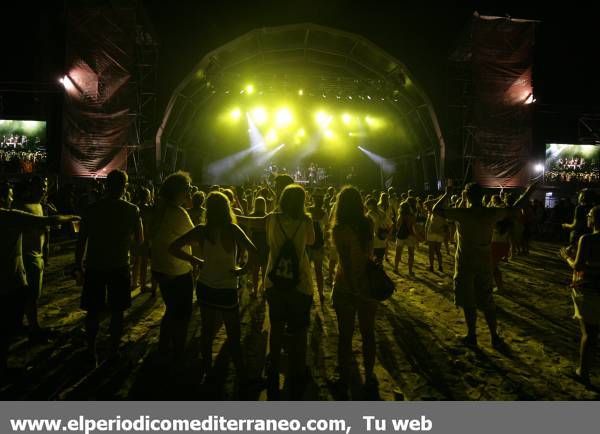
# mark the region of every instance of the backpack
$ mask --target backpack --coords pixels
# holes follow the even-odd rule
[[[303,222],[300,223],[291,237],[288,237],[283,227],[279,218],[276,218],[280,228],[285,238],[284,242],[280,249],[279,253],[268,276],[272,283],[279,288],[291,289],[296,287],[299,282],[299,260],[297,251],[293,241],[293,240]]]

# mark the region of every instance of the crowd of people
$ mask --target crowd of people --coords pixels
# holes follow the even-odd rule
[[[339,330],[338,351],[339,384],[347,389],[356,317],[361,335],[365,388],[378,385],[373,371],[376,353],[375,322],[380,302],[372,297],[367,264],[372,261],[410,279],[415,277],[415,249],[421,244],[427,245],[429,273],[444,273],[442,255],[453,255],[455,304],[464,311],[466,334],[461,341],[467,347],[477,347],[476,321],[478,309],[483,313],[490,332],[491,345],[501,353],[508,347],[498,333],[493,291],[504,291],[501,263],[514,255],[528,255],[531,236],[540,229],[544,206],[531,198],[535,184],[518,197],[511,193],[488,195],[480,185],[471,182],[457,195],[449,189],[442,195],[421,198],[411,190],[400,194],[393,189],[366,191],[352,186],[306,189],[287,175],[275,176],[273,183],[241,187],[211,186],[200,190],[185,171],[172,173],[157,187],[147,182],[130,183],[125,171],[114,170],[77,201],[72,190],[48,200],[46,179],[32,176],[14,207],[12,186],[4,182],[0,188],[0,282],[1,311],[0,374],[5,375],[10,339],[26,320],[31,341],[40,342],[47,337],[37,318],[37,301],[42,290],[44,264],[48,256],[49,228],[71,222],[77,236],[73,276],[81,286],[81,308],[86,311],[87,354],[91,365],[98,364],[97,344],[101,312],[110,311],[108,358],[119,357],[125,312],[131,306],[134,287],[154,296],[158,289],[166,308],[160,327],[158,354],[164,366],[178,366],[186,355],[188,327],[194,311],[194,296],[200,308],[202,372],[203,381],[210,381],[213,369],[212,352],[215,336],[223,324],[240,388],[249,380],[241,344],[240,289],[248,285],[252,297],[264,297],[269,305],[269,354],[264,372],[268,397],[278,399],[282,350],[288,353],[287,379],[292,399],[302,398],[307,381],[306,351],[314,287],[320,303],[327,303],[326,288],[330,287]],[[575,375],[583,382],[588,382],[600,320],[600,211],[591,192],[582,192],[572,223],[563,221],[563,228],[571,232],[571,245],[560,252],[574,271],[573,296],[582,332],[580,362]]]

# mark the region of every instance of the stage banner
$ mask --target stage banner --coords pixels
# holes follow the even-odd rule
[[[600,406],[597,402],[328,402],[206,402],[5,402],[0,409],[0,433],[45,433],[62,432],[91,434],[103,432],[120,433],[185,433],[200,432],[223,433],[288,433],[292,432],[340,434],[415,432],[447,434],[491,434],[524,433],[562,434],[569,433],[585,434],[597,432],[597,416]]]
[[[67,13],[66,56],[67,73],[61,80],[65,89],[64,120],[64,137],[61,158],[61,168],[63,173],[71,176],[98,177],[106,176],[112,169],[125,167],[127,158],[127,147],[132,138],[135,101],[135,89],[132,82],[135,54],[135,11],[131,8],[119,8],[108,5],[100,7],[69,8]]]
[[[532,142],[532,119],[531,110],[533,101],[532,70],[535,23],[525,20],[481,16],[476,14],[473,19],[472,42],[474,147],[473,152],[473,174],[476,181],[487,187],[517,187],[526,185],[529,179]]]

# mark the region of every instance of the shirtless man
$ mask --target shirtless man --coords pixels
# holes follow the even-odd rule
[[[458,235],[457,247],[455,257],[454,289],[455,293],[455,304],[463,309],[467,327],[467,334],[462,340],[465,345],[473,347],[477,346],[476,324],[477,320],[477,308],[483,311],[490,333],[492,346],[499,350],[506,350],[506,345],[497,333],[496,309],[492,293],[493,281],[493,271],[491,249],[491,243],[493,230],[496,223],[508,217],[515,217],[520,209],[527,201],[534,188],[535,184],[530,185],[525,192],[517,201],[512,208],[487,208],[482,206],[483,188],[474,182],[466,185],[462,194],[463,198],[462,202],[468,205],[464,208],[443,208],[448,196],[448,190],[436,203],[433,207],[432,212],[456,222]]]
[[[47,217],[39,216],[21,211],[11,209],[13,198],[13,190],[9,184],[4,183],[0,185],[0,319],[0,382],[4,380],[11,336],[15,333],[22,318],[27,290],[27,281],[22,253],[22,233],[34,229],[43,230],[48,226],[62,224],[79,219],[79,217],[58,215]]]
[[[83,286],[81,300],[81,307],[88,312],[85,321],[90,360],[96,364],[96,339],[99,328],[99,316],[107,303],[111,313],[110,334],[110,355],[115,357],[121,340],[124,312],[131,304],[131,288],[132,284],[129,253],[133,240],[136,248],[143,243],[143,228],[138,207],[122,199],[128,183],[127,173],[120,170],[112,170],[106,180],[107,196],[93,204],[87,209],[82,219],[76,251],[76,275],[81,276],[83,270]],[[84,251],[86,256],[84,265]]]
[[[42,291],[43,277],[44,269],[48,259],[49,239],[49,232],[48,228],[34,228],[24,232],[22,238],[23,259],[28,281],[28,293],[25,306],[25,313],[27,318],[29,329],[29,339],[33,342],[44,342],[46,339],[38,321],[37,304]],[[42,217],[45,215],[42,203],[46,196],[48,187],[46,177],[35,176],[29,182],[27,199],[21,204],[20,209],[26,212]]]

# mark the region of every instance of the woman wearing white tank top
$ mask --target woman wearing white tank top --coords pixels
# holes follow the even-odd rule
[[[251,260],[256,255],[257,249],[241,228],[236,223],[236,219],[231,209],[230,201],[223,193],[215,191],[209,194],[206,200],[206,223],[198,226],[175,241],[171,246],[171,253],[175,256],[200,265],[196,292],[201,310],[201,351],[205,377],[211,374],[212,362],[212,346],[214,338],[223,322],[225,326],[230,348],[238,376],[244,376],[241,342],[241,330],[238,299],[238,277],[247,272],[248,262],[241,268],[236,265],[238,249],[248,250]],[[184,248],[189,245],[199,245],[203,259],[198,259],[185,252]]]

